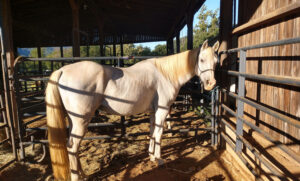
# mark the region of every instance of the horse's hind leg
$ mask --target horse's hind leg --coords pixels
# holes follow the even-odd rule
[[[71,181],[77,181],[80,179],[80,175],[82,177],[86,177],[82,169],[80,162],[78,153],[79,149],[80,143],[82,140],[86,131],[87,126],[89,121],[85,120],[87,119],[79,118],[74,116],[70,116],[70,136],[68,142],[68,152],[70,165],[71,173]]]

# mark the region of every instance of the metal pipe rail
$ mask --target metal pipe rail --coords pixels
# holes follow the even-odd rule
[[[259,80],[274,83],[279,84],[283,84],[293,86],[300,87],[300,78],[296,78],[288,76],[274,76],[270,75],[256,74],[244,73],[240,73],[237,71],[227,70],[229,71],[223,70],[221,70],[226,72],[230,75],[235,76],[242,76],[246,78],[254,80]]]
[[[111,56],[109,57],[67,57],[49,58],[37,58],[23,57],[18,60],[23,61],[46,61],[63,62],[75,61],[90,60],[123,60],[138,59],[142,59],[159,58],[163,56],[125,56],[121,57],[115,56]]]
[[[243,143],[259,160],[262,163],[271,171],[273,175],[278,177],[281,180],[287,180],[283,174],[279,172],[278,171],[276,168],[265,159],[261,156],[260,155],[256,149],[244,138],[240,136],[238,136],[238,140],[239,138]],[[233,132],[235,132],[235,128],[231,125],[223,118],[221,118],[221,122],[226,126]],[[225,132],[223,128],[220,128],[224,131],[222,132]]]
[[[260,44],[251,46],[248,46],[240,48],[236,48],[223,51],[222,51],[218,54],[232,53],[241,51],[245,51],[254,49],[270,47],[284,45],[291,44],[300,43],[300,37],[295,37],[297,38],[292,38],[286,39],[270,42]]]
[[[254,176],[255,176],[256,180],[260,181],[264,181],[259,177],[259,175],[253,167],[252,169],[252,167],[242,155],[241,152],[236,152],[237,155],[240,159],[245,165]],[[234,150],[235,148],[234,144],[227,135],[222,132],[220,134],[232,149]]]
[[[278,177],[279,179],[284,181],[288,181],[290,179],[288,179],[281,173],[271,164],[264,158],[263,158],[257,150],[244,138],[239,136],[238,138],[242,141],[244,145],[246,145],[247,148],[254,154],[257,159],[258,157],[258,160],[268,168],[274,176]]]
[[[174,133],[182,133],[195,132],[200,130],[205,131],[211,131],[211,128],[186,128],[188,129],[171,130],[167,130],[163,132],[163,134]],[[83,140],[97,140],[106,139],[119,138],[123,136],[122,134],[116,134],[112,135],[104,135],[96,136],[84,137]],[[136,133],[129,133],[124,135],[125,138],[132,137],[134,137],[146,135],[150,135],[150,132],[138,132]],[[34,141],[26,142],[22,142],[23,145],[28,145],[35,144],[39,143],[48,144],[48,140],[32,140]]]
[[[241,120],[247,125],[259,133],[275,145],[279,146],[278,147],[292,158],[298,162],[300,163],[300,156],[299,156],[291,150],[288,147],[281,143],[277,141],[273,138],[267,133],[263,131],[258,127],[249,122],[243,118],[241,117],[237,117]],[[221,107],[233,116],[237,116],[237,113],[228,107],[224,104],[221,104]]]
[[[300,127],[300,123],[298,120],[289,117],[273,110],[267,107],[245,98],[245,80],[248,79],[252,81],[261,81],[269,83],[291,86],[299,88],[300,86],[300,79],[295,77],[270,75],[256,74],[246,73],[246,60],[247,62],[246,52],[253,49],[264,48],[283,45],[291,44],[300,43],[300,37],[295,37],[297,38],[292,38],[276,41],[238,48],[231,49],[220,52],[218,58],[222,54],[239,53],[239,67],[238,71],[226,70],[219,70],[227,73],[228,75],[238,77],[238,94],[233,93],[221,88],[220,92],[223,92],[237,100],[237,110],[236,112],[231,109],[224,104],[217,101],[216,109],[219,106],[226,111],[232,115],[236,117],[236,128],[232,127],[226,120],[221,117],[217,116],[217,120],[219,120],[231,129],[235,133],[236,137],[235,143],[231,143],[228,137],[221,131],[221,136],[226,140],[235,151],[240,158],[242,159],[240,154],[242,150],[244,144],[254,155],[258,159],[276,176],[281,180],[285,180],[281,173],[279,172],[270,164],[263,158],[259,155],[252,145],[243,138],[243,125],[245,124],[257,132],[278,147],[296,161],[300,163],[300,157],[285,145],[271,137],[269,134],[262,130],[257,126],[251,123],[243,118],[244,112],[244,102],[260,111],[264,112],[274,117],[292,125],[299,129]],[[242,160],[246,166],[248,167],[248,163],[246,160]],[[215,113],[220,116],[221,111]],[[252,172],[254,175],[256,174]]]
[[[241,100],[241,101],[250,105],[257,109],[266,113],[274,117],[284,121],[298,128],[300,128],[300,122],[294,119],[277,112],[270,109],[266,107],[256,103],[250,100],[243,97],[241,97],[234,93],[230,92],[225,89],[222,89],[221,91],[236,99]]]

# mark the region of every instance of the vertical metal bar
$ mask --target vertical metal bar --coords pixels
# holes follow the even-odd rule
[[[237,123],[236,132],[237,136],[236,141],[236,152],[240,152],[242,149],[243,144],[241,140],[238,137],[238,136],[241,136],[242,138],[243,132],[243,121],[238,118],[239,117],[243,117],[244,111],[244,104],[241,100],[237,100],[237,107],[238,105],[237,112]],[[242,50],[240,52],[239,71],[241,73],[245,73],[246,69],[246,51]],[[245,77],[239,75],[238,80],[238,94],[240,97],[244,97],[245,95]]]
[[[217,86],[215,96],[215,106],[214,104],[215,110],[215,136],[214,141],[215,139],[215,145],[219,144],[218,143],[219,138],[218,140],[219,134],[218,136],[219,132],[218,129],[219,113],[218,100],[219,102],[219,89]]]
[[[180,53],[180,35],[181,34],[177,33],[176,38],[176,53]]]
[[[215,92],[213,89],[211,96],[211,145],[214,146],[215,144],[215,110],[214,112],[215,108]]]
[[[39,71],[38,69],[40,75],[41,73],[42,75],[42,61],[38,61],[38,65]],[[37,47],[38,58],[41,58],[42,56],[41,51],[41,47]]]
[[[63,46],[60,46],[60,57],[64,57]],[[64,62],[61,62],[61,66],[64,66]]]
[[[12,106],[10,92],[10,86],[8,76],[8,70],[6,54],[6,48],[3,41],[3,20],[2,13],[0,13],[0,36],[1,56],[2,64],[3,84],[4,88],[6,105],[6,110],[8,121],[11,137],[12,144],[13,150],[13,154],[15,157],[16,160],[18,158],[17,155],[15,139],[15,135],[14,134],[15,132],[13,120]],[[0,5],[0,9],[2,12],[3,8],[2,5],[3,5],[1,1]]]
[[[186,15],[187,25],[187,49],[189,50],[193,49],[193,24],[194,14],[192,13],[190,13]]]
[[[38,71],[41,76],[43,74],[42,65],[42,61],[38,61],[38,65],[39,69]],[[37,50],[38,54],[38,58],[41,58],[42,56],[41,47],[38,47]],[[42,90],[44,89],[43,81],[40,81],[41,84],[39,85],[42,86],[36,89],[39,90],[39,89]],[[38,84],[36,83],[37,88],[38,86]]]
[[[116,42],[115,37],[114,35],[113,40],[113,56],[116,57],[116,45],[115,40]],[[116,59],[113,59],[113,66],[116,67],[116,63],[117,65],[116,60]]]

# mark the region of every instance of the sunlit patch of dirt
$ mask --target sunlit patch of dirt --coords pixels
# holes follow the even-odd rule
[[[148,151],[149,137],[147,134],[136,137],[113,138],[109,140],[86,140],[82,141],[79,154],[83,169],[91,181],[104,180],[110,181],[121,180],[147,181],[158,180],[162,181],[177,180],[202,180],[214,180],[218,181],[227,180],[239,180],[238,175],[239,171],[223,159],[223,155],[228,153],[221,151],[217,151],[210,146],[210,133],[203,131],[198,131],[195,137],[195,132],[170,134],[164,134],[162,141],[162,157],[165,161],[165,165],[159,166],[149,160]],[[36,162],[38,155],[41,155],[39,145],[34,151],[29,145],[26,149],[26,162],[15,163],[4,170],[0,173],[0,180],[7,181],[33,181],[31,180],[43,181],[47,176],[51,175],[51,168],[49,155],[41,164]],[[205,128],[207,124],[200,119],[193,112],[185,113],[173,112],[173,118],[182,118],[182,121],[172,121],[173,130],[184,128]],[[133,133],[149,132],[149,118],[148,114],[140,114],[142,115],[126,117],[126,120],[130,120],[126,129],[126,134]],[[120,134],[120,128],[93,128],[85,136],[93,136],[101,134]],[[104,122],[120,122],[120,116],[108,116],[102,115]],[[0,161],[5,157],[6,152],[1,152]]]

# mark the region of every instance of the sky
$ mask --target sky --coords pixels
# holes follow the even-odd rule
[[[204,3],[207,7],[208,10],[214,10],[220,7],[220,0],[206,0],[206,2]],[[137,46],[139,45],[142,45],[143,47],[147,46],[148,47],[152,50],[154,49],[156,45],[161,44],[166,44],[166,42],[164,41],[160,41],[158,42],[141,43],[137,43],[133,44]],[[187,26],[185,26],[180,32],[180,37],[183,37],[187,35]],[[196,25],[198,21],[197,22],[197,17],[199,14],[199,10],[194,16],[193,26],[195,27],[195,25]]]

